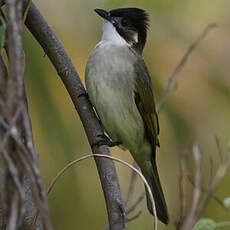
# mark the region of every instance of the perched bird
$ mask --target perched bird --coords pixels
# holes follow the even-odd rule
[[[104,20],[103,27],[103,33],[101,41],[96,46],[89,58],[86,66],[85,79],[89,98],[95,109],[107,134],[112,140],[111,144],[108,138],[104,137],[105,142],[112,146],[119,143],[121,147],[129,150],[138,165],[151,188],[155,202],[158,219],[167,225],[169,218],[166,204],[159,178],[156,163],[156,148],[159,144],[158,136],[159,132],[159,124],[154,102],[151,78],[143,58],[142,54],[146,41],[148,22],[148,16],[144,10],[136,8],[120,8],[109,11],[99,9],[95,9],[96,13],[100,15]],[[147,191],[147,205],[151,214],[153,214],[151,201]]]

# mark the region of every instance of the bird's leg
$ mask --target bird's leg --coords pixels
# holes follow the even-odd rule
[[[94,143],[90,146],[93,148],[95,146],[108,145],[109,147],[113,147],[121,144],[121,142],[119,141],[111,141],[106,135],[102,134],[101,134],[97,136],[96,139],[95,143]]]

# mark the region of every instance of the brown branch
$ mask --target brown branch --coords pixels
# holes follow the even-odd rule
[[[9,124],[9,129],[6,130],[1,145],[1,149],[0,151],[6,163],[6,167],[8,172],[11,176],[7,182],[6,180],[5,190],[1,192],[8,194],[4,197],[7,199],[6,204],[6,215],[8,215],[7,221],[8,227],[11,230],[15,229],[19,226],[22,221],[22,217],[24,213],[23,203],[25,198],[25,194],[21,183],[21,179],[23,170],[22,166],[18,160],[18,155],[15,148],[14,144],[8,134],[10,133],[12,127],[16,130],[18,125],[14,123],[16,123],[19,115],[18,113],[19,109],[18,104],[18,100],[20,103],[20,86],[23,79],[23,72],[21,66],[22,40],[21,35],[22,29],[20,23],[20,14],[22,6],[21,2],[14,0],[8,0],[6,5],[7,23],[7,34],[9,49],[8,55],[9,65],[9,70],[7,78],[6,91],[4,92],[6,101],[5,102],[5,108],[6,108],[4,113],[6,122]]]
[[[27,16],[26,25],[30,31],[41,45],[56,69],[66,88],[79,115],[85,129],[90,145],[96,142],[96,137],[100,135],[104,132],[100,125],[92,107],[87,98],[85,90],[81,82],[78,74],[64,48],[49,25],[47,23],[33,3],[32,3]],[[126,219],[124,202],[121,197],[120,189],[114,163],[108,159],[98,158],[95,159],[97,166],[106,202],[110,228],[111,230],[124,229],[126,225]],[[104,146],[93,148],[93,153],[110,155],[108,148]],[[28,1],[24,1],[25,5]],[[114,224],[118,219],[118,223]]]
[[[201,199],[201,158],[199,150],[197,145],[194,145],[193,148],[193,152],[195,167],[195,180],[194,184],[195,186],[193,192],[193,197],[190,210],[189,211],[181,227],[181,230],[191,230],[196,222],[197,220],[197,210],[199,206],[199,203]]]
[[[162,107],[165,103],[168,96],[175,88],[176,82],[179,75],[179,74],[187,61],[189,57],[192,52],[202,40],[203,40],[210,30],[217,27],[217,25],[216,23],[212,23],[207,26],[197,38],[189,47],[180,61],[169,78],[168,84],[165,91],[164,92],[160,99],[159,103],[157,107],[157,112],[159,112],[162,108]]]
[[[145,191],[143,192],[142,192],[140,196],[136,199],[137,200],[132,203],[134,204],[132,204],[127,208],[125,209],[127,209],[126,212],[127,215],[134,211],[139,204],[144,198],[146,195]],[[102,230],[109,230],[109,225],[107,225],[103,227]],[[126,222],[130,222],[129,220]]]
[[[46,229],[52,230],[46,196],[41,179],[38,166],[37,156],[33,150],[34,148],[32,140],[26,147],[24,142],[28,136],[28,132],[32,136],[31,126],[28,120],[29,115],[28,115],[26,98],[24,86],[24,56],[22,44],[22,1],[16,0],[8,0],[6,3],[7,29],[7,44],[5,50],[7,46],[8,67],[9,71],[4,70],[4,79],[1,75],[1,79],[5,80],[5,89],[2,89],[3,85],[0,85],[2,95],[1,102],[2,114],[0,128],[1,129],[0,158],[4,160],[7,173],[3,191],[1,191],[6,201],[6,210],[4,214],[7,220],[5,223],[8,223],[8,228],[13,230],[23,226],[26,227],[30,226],[28,215],[23,215],[26,213],[32,215],[31,210],[36,209],[36,205],[41,211],[44,225]],[[32,190],[34,196],[25,197]],[[4,62],[2,61],[0,65],[4,67]],[[39,229],[43,229],[42,225],[39,225]],[[24,178],[29,177],[28,181]],[[35,206],[34,199],[36,203]]]

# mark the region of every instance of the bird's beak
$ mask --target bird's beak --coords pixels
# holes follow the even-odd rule
[[[103,18],[109,21],[111,21],[111,18],[108,11],[101,9],[95,9],[95,12],[101,16]]]

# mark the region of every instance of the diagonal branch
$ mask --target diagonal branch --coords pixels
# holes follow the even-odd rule
[[[157,107],[157,112],[159,112],[164,104],[165,104],[167,98],[170,93],[174,90],[176,83],[177,78],[180,72],[184,66],[193,50],[196,48],[199,43],[203,40],[210,30],[217,27],[217,25],[216,23],[212,23],[210,24],[209,24],[189,47],[184,55],[178,64],[169,78],[168,84],[167,87],[162,96]]]
[[[91,105],[88,100],[85,90],[81,82],[78,74],[64,48],[49,25],[47,23],[33,3],[32,3],[27,16],[26,25],[31,32],[40,44],[49,58],[63,82],[79,115],[85,129],[90,145],[96,142],[96,137],[104,133],[97,118]],[[95,159],[101,182],[106,202],[110,227],[111,230],[124,229],[126,225],[125,207],[121,196],[120,189],[114,163],[108,159],[100,158]],[[98,154],[105,154],[110,155],[108,148],[104,146],[93,148],[93,153]],[[23,1],[26,5],[26,0]]]

